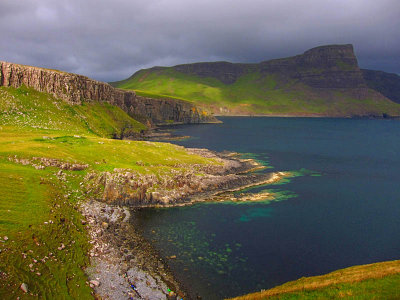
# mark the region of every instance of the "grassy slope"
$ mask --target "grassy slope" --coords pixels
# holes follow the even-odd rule
[[[336,299],[340,298],[357,299],[400,299],[400,261],[386,262],[352,267],[336,271],[325,275],[306,278],[302,278],[268,290],[235,298],[235,300],[250,300],[273,299]]]
[[[250,114],[301,115],[353,115],[367,113],[373,113],[377,114],[388,113],[394,115],[400,114],[400,106],[390,101],[368,99],[358,100],[349,95],[344,91],[338,91],[334,96],[329,97],[310,88],[292,81],[288,82],[273,75],[263,75],[257,72],[248,73],[239,78],[235,83],[227,85],[214,78],[204,78],[175,71],[172,67],[154,70],[143,70],[126,80],[113,84],[119,88],[135,90],[137,93],[158,98],[163,97],[183,99],[213,108],[217,114],[220,107],[228,107],[233,114]]]
[[[93,134],[105,137],[112,137],[120,134],[121,130],[125,129],[126,133],[136,133],[147,128],[146,126],[128,116],[126,113],[119,108],[106,103],[100,103],[96,102],[73,106],[48,94],[38,92],[30,88],[22,87],[17,89],[13,88],[0,87],[0,125],[14,125],[24,129],[29,132],[36,131],[36,129],[43,129],[51,131],[61,131],[77,134]]]
[[[88,104],[81,106],[70,106],[46,94],[23,88],[18,89],[10,88],[0,88],[0,105],[1,109],[0,128],[0,293],[0,299],[14,299],[19,296],[23,299],[36,295],[41,299],[92,299],[91,290],[86,283],[87,279],[82,269],[88,262],[87,252],[88,246],[86,232],[81,222],[82,217],[76,209],[78,201],[85,198],[79,187],[88,171],[111,171],[115,168],[124,168],[133,169],[140,173],[169,173],[176,169],[176,165],[189,168],[191,164],[211,163],[202,157],[187,154],[181,147],[169,144],[107,139],[122,125],[130,124],[136,131],[144,127],[117,108],[104,104]],[[33,166],[13,163],[8,159],[15,156],[29,159],[36,157],[54,158],[67,162],[89,164],[89,169],[82,171],[63,171],[67,180],[60,180],[56,175],[59,169],[51,167],[36,170]],[[31,295],[23,294],[19,287],[23,281],[28,284]],[[62,243],[66,248],[58,250]]]

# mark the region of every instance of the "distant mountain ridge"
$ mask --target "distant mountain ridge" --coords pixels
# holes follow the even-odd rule
[[[365,116],[400,115],[399,106],[392,101],[398,101],[400,92],[393,91],[393,86],[400,87],[400,79],[396,78],[392,79],[390,87],[386,88],[389,78],[384,71],[378,74],[373,71],[359,69],[352,44],[319,46],[306,51],[302,54],[291,57],[271,60],[252,64],[221,62],[208,62],[178,65],[171,67],[156,67],[138,71],[129,78],[125,80],[111,84],[116,87],[135,90],[138,94],[142,93],[156,97],[170,97],[188,100],[211,109],[218,114],[235,115],[246,114],[302,116]]]

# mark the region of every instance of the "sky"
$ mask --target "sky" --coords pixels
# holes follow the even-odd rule
[[[98,80],[113,81],[125,79],[140,69],[155,66],[170,66],[178,64],[205,61],[257,62],[300,54],[313,47],[329,44],[353,44],[361,67],[400,74],[400,0],[216,0],[70,0],[66,1],[52,0],[0,0],[0,60],[66,71],[85,75]]]

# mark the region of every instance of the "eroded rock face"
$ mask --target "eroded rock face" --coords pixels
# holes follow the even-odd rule
[[[23,85],[30,87],[38,91],[48,93],[71,104],[80,104],[86,101],[92,101],[107,102],[121,108],[133,117],[138,119],[143,122],[149,120],[153,123],[157,124],[166,123],[196,123],[213,122],[218,121],[205,111],[196,107],[190,103],[182,101],[169,99],[155,99],[137,96],[133,91],[122,90],[114,88],[106,83],[93,80],[85,76],[53,70],[21,65],[5,62],[0,62],[0,86],[6,86],[19,87]]]
[[[256,174],[251,172],[256,167],[261,167],[258,163],[251,159],[245,160],[230,156],[230,154],[215,153],[204,149],[190,149],[189,152],[213,158],[222,164],[202,165],[176,165],[176,169],[167,174],[160,175],[150,174],[140,174],[136,171],[128,169],[115,169],[111,172],[90,172],[85,179],[85,192],[90,197],[109,204],[136,207],[161,206],[179,205],[211,199],[215,194],[230,190],[234,190],[265,183],[271,180],[274,174]]]
[[[173,67],[176,71],[202,77],[213,77],[226,84],[232,84],[241,76],[247,73],[257,71],[263,74],[274,74],[287,79],[295,79],[313,88],[367,88],[361,71],[358,66],[358,62],[351,44],[345,45],[330,45],[317,47],[306,51],[301,55],[285,58],[266,61],[256,64],[241,64],[225,62],[215,62],[180,65]]]
[[[304,54],[292,57],[268,61],[260,63],[261,72],[272,73],[278,73],[284,76],[299,80],[303,83],[314,88],[367,88],[358,64],[352,45],[332,45],[317,47],[304,52]]]

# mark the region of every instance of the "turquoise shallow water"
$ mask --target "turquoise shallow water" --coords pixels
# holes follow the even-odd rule
[[[268,288],[304,276],[320,275],[344,267],[400,258],[400,122],[387,120],[316,119],[308,118],[231,118],[222,118],[224,124],[217,124],[177,127],[176,134],[189,135],[193,138],[176,143],[189,147],[201,147],[219,151],[227,150],[240,152],[271,166],[267,171],[297,171],[297,176],[279,185],[258,187],[249,192],[268,190],[278,192],[280,201],[248,204],[199,204],[189,207],[161,209],[145,209],[137,213],[145,235],[164,256],[177,255],[176,259],[168,260],[178,279],[196,295],[200,295],[205,299],[219,299]]]

